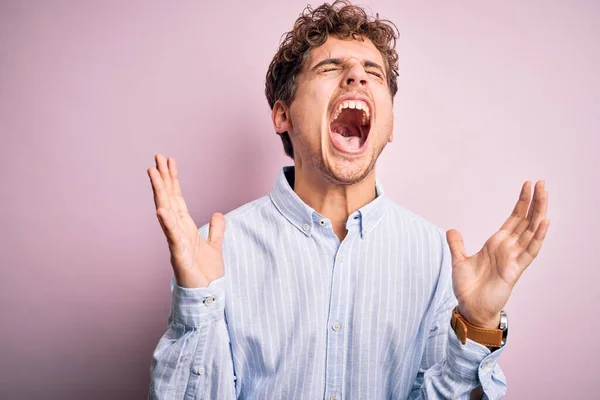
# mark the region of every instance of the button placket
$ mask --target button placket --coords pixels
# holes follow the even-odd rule
[[[347,279],[348,268],[348,245],[349,241],[348,236],[340,242],[339,242],[330,267],[332,272],[331,281],[330,303],[328,310],[328,329],[326,348],[326,361],[325,392],[328,400],[334,399],[339,400],[343,397],[340,390],[343,377],[339,375],[340,369],[327,367],[342,364],[344,351],[343,349],[344,339],[347,333],[343,327],[343,322],[347,320],[348,306],[348,301],[345,297],[344,285]]]

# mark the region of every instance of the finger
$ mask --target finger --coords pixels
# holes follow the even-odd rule
[[[171,197],[171,205],[172,203],[174,213],[178,221],[180,222],[187,219],[191,217],[188,211],[187,206],[183,197],[179,196]]]
[[[177,196],[182,196],[182,193],[179,181],[179,176],[177,164],[175,158],[171,157],[167,160],[168,162],[168,166],[169,168],[172,185],[173,194]]]
[[[521,253],[517,259],[518,264],[523,267],[523,269],[530,265],[534,258],[538,255],[541,248],[544,240],[546,236],[550,222],[548,219],[544,219],[539,225],[538,229],[537,229],[533,238],[529,243],[528,247]]]
[[[174,215],[177,223],[184,233],[188,238],[197,237],[196,239],[204,240],[198,233],[198,229],[194,221],[189,213],[188,214],[187,208],[183,199],[181,196],[171,197],[171,204],[179,204],[173,208]]]
[[[535,208],[531,208],[531,206],[528,212],[527,217],[528,220],[532,220],[535,210],[540,204],[541,199],[542,201],[542,196],[545,191],[544,187],[545,183],[543,180],[536,182],[534,193],[533,200],[535,204]]]
[[[183,228],[189,231],[190,221],[186,221],[192,217],[190,217],[186,207],[181,205],[183,199],[178,199],[173,194],[171,175],[169,170],[168,161],[162,154],[158,153],[155,156],[156,165],[162,179],[165,193],[168,200],[168,209],[171,211],[174,218],[174,222],[181,228]],[[192,230],[196,230],[192,220]]]
[[[155,156],[156,167],[159,172],[164,183],[165,189],[170,197],[172,193],[172,186],[171,179],[166,158],[162,154],[158,153]]]
[[[157,210],[157,216],[162,227],[170,247],[172,254],[178,254],[177,250],[181,247],[181,238],[182,234],[180,229],[173,216],[171,211],[162,207]]]
[[[536,202],[536,208],[532,213],[531,220],[526,230],[524,230],[519,238],[518,243],[523,247],[527,247],[534,236],[534,235],[542,221],[546,219],[547,212],[548,198],[548,192],[542,189],[543,190],[539,191],[538,198]]]
[[[531,185],[529,181],[526,181],[523,185],[520,193],[519,198],[511,214],[502,226],[501,229],[506,231],[511,235],[521,222],[526,216],[527,210],[530,202],[531,196]]]
[[[223,215],[219,213],[214,213],[211,218],[209,225],[208,243],[221,249],[225,228],[225,219]]]
[[[150,167],[147,171],[150,178],[153,190],[155,206],[157,210],[160,208],[171,209],[169,198],[165,188],[164,183],[160,174],[154,167]]]
[[[173,176],[177,177],[178,175],[176,170],[174,171],[171,169],[176,168],[176,163],[174,157],[170,157],[165,160],[159,158],[159,164],[163,166],[163,170],[167,177],[164,182],[169,182],[168,190],[168,194],[170,198],[171,202],[171,206],[177,218],[181,218],[181,214],[187,214],[187,207],[185,203],[181,197],[181,191],[178,184],[176,189],[173,179]]]
[[[511,235],[517,238],[525,231],[526,231],[530,224],[530,221],[526,218],[520,221],[516,228],[512,233]]]
[[[171,193],[173,204],[172,204],[178,218],[183,218],[189,214],[187,206],[182,194],[179,182],[178,175],[178,171],[176,161],[174,157],[170,157],[167,161],[171,184]]]
[[[530,206],[528,211],[527,216],[524,220],[520,222],[517,228],[513,233],[513,236],[519,237],[525,232],[529,229],[532,230],[531,236],[532,236],[540,222],[539,220],[536,226],[532,226],[533,221],[533,217],[539,213],[540,208],[544,190],[543,187],[543,181],[538,181],[535,186],[535,192],[534,190],[533,200]]]
[[[167,227],[166,227],[162,217],[160,214],[160,213],[157,209],[156,213],[157,219],[158,220],[160,225],[163,232],[167,238],[168,240],[167,233]],[[160,210],[165,210],[161,208]]]
[[[456,229],[452,229],[446,232],[447,241],[449,246],[452,258],[452,263],[453,265],[457,262],[461,261],[467,257],[462,236]]]
[[[170,201],[172,208],[178,223],[185,232],[192,232],[197,233],[197,228],[189,213],[187,205],[183,197],[178,178],[178,170],[175,158],[170,156],[167,160],[168,169],[172,184]]]

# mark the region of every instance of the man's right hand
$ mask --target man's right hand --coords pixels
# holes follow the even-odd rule
[[[178,286],[189,288],[207,287],[210,282],[224,275],[224,265],[222,253],[222,244],[225,228],[225,217],[219,213],[213,214],[210,221],[208,240],[203,239],[189,213],[180,188],[176,161],[172,156],[167,159],[161,154],[155,154],[156,167],[148,168],[147,172],[151,180],[157,217],[168,242],[171,255],[171,262]]]

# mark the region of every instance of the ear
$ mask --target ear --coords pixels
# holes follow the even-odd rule
[[[293,127],[292,124],[289,112],[289,108],[283,101],[279,100],[274,104],[272,111],[272,120],[274,128],[277,134],[281,134],[289,130]]]

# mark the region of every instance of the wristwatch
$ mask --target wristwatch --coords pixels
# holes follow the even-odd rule
[[[506,343],[508,332],[508,322],[505,310],[501,311],[500,321],[498,328],[491,329],[478,327],[467,322],[459,312],[457,307],[455,307],[452,314],[451,325],[457,336],[463,345],[466,344],[467,337],[468,338],[487,347],[500,348]]]

